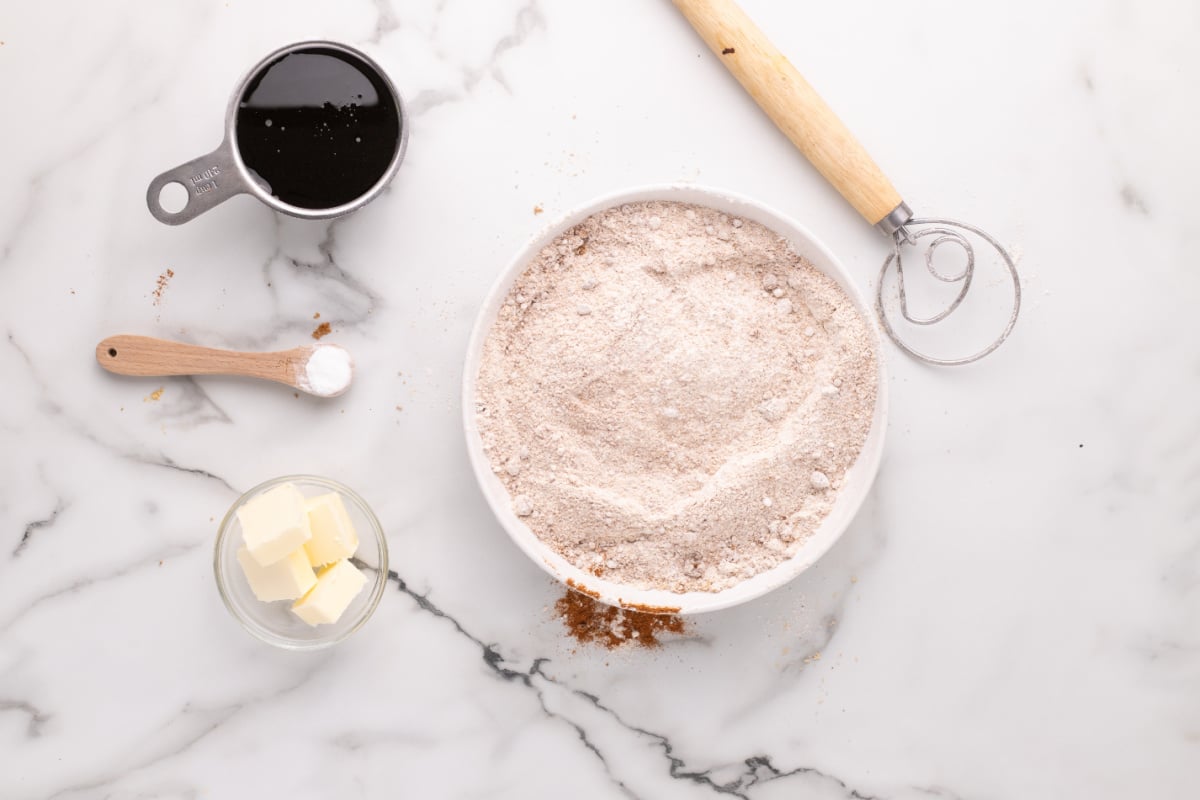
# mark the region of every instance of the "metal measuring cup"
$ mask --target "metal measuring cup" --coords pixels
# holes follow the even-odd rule
[[[408,136],[408,120],[401,97],[388,76],[376,62],[357,49],[331,41],[313,40],[288,45],[269,54],[246,74],[233,94],[227,108],[224,140],[216,150],[166,171],[152,180],[147,191],[147,204],[152,215],[161,222],[176,225],[189,221],[237,194],[248,193],[275,210],[296,217],[308,219],[324,219],[344,215],[364,206],[381,193],[395,174],[405,154]],[[377,91],[387,94],[398,115],[398,129],[392,157],[371,186],[349,200],[325,207],[307,207],[284,201],[273,193],[268,183],[247,165],[238,141],[238,119],[244,108],[243,100],[272,67],[293,54],[318,54],[331,53],[348,62],[368,79]],[[164,188],[173,183],[181,184],[187,191],[187,204],[176,212],[162,206],[161,197]]]

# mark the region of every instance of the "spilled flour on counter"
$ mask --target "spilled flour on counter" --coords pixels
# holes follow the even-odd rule
[[[877,386],[877,359],[870,331],[839,285],[800,258],[782,237],[756,223],[696,205],[647,201],[601,211],[566,232],[539,253],[510,291],[484,346],[475,402],[478,424],[489,461],[511,495],[513,510],[542,540],[574,565],[606,579],[633,586],[677,591],[718,591],[777,565],[794,554],[829,512],[871,426]]]

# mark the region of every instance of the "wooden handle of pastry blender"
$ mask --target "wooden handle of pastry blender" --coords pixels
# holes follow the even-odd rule
[[[911,216],[900,195],[857,139],[790,62],[775,48],[764,34],[733,0],[672,0],[676,6],[726,67],[779,128],[848,202],[872,225],[879,225],[888,234]],[[902,217],[888,230],[887,220]]]

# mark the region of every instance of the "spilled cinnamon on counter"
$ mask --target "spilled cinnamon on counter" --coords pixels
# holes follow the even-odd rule
[[[164,293],[168,287],[170,280],[175,274],[173,270],[169,268],[159,275],[156,282],[156,287],[153,291],[153,303],[156,307],[161,304]]]
[[[575,590],[569,589],[555,602],[555,611],[572,637],[582,643],[596,643],[610,649],[632,644],[648,648],[661,647],[660,635],[664,633],[683,634],[686,630],[686,624],[679,615],[651,613],[619,608],[606,604]]]

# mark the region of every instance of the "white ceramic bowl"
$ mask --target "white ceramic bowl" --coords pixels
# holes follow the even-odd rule
[[[717,610],[751,600],[794,579],[831,548],[853,519],[873,483],[881,459],[887,415],[887,384],[884,367],[881,333],[872,308],[833,253],[804,227],[753,200],[728,193],[689,185],[664,185],[632,189],[600,198],[558,219],[527,243],[503,271],[484,301],[469,342],[463,378],[463,416],[468,449],[474,473],[492,510],[508,534],[531,559],[551,575],[613,605],[687,614]],[[509,289],[540,250],[564,231],[602,210],[625,203],[652,200],[685,202],[704,206],[758,222],[789,240],[798,253],[839,284],[861,313],[875,342],[879,367],[877,396],[871,429],[856,462],[848,471],[831,513],[792,557],[769,570],[721,591],[677,593],[664,590],[645,590],[605,580],[572,565],[542,542],[512,510],[509,492],[493,472],[483,446],[473,408],[483,346]]]

